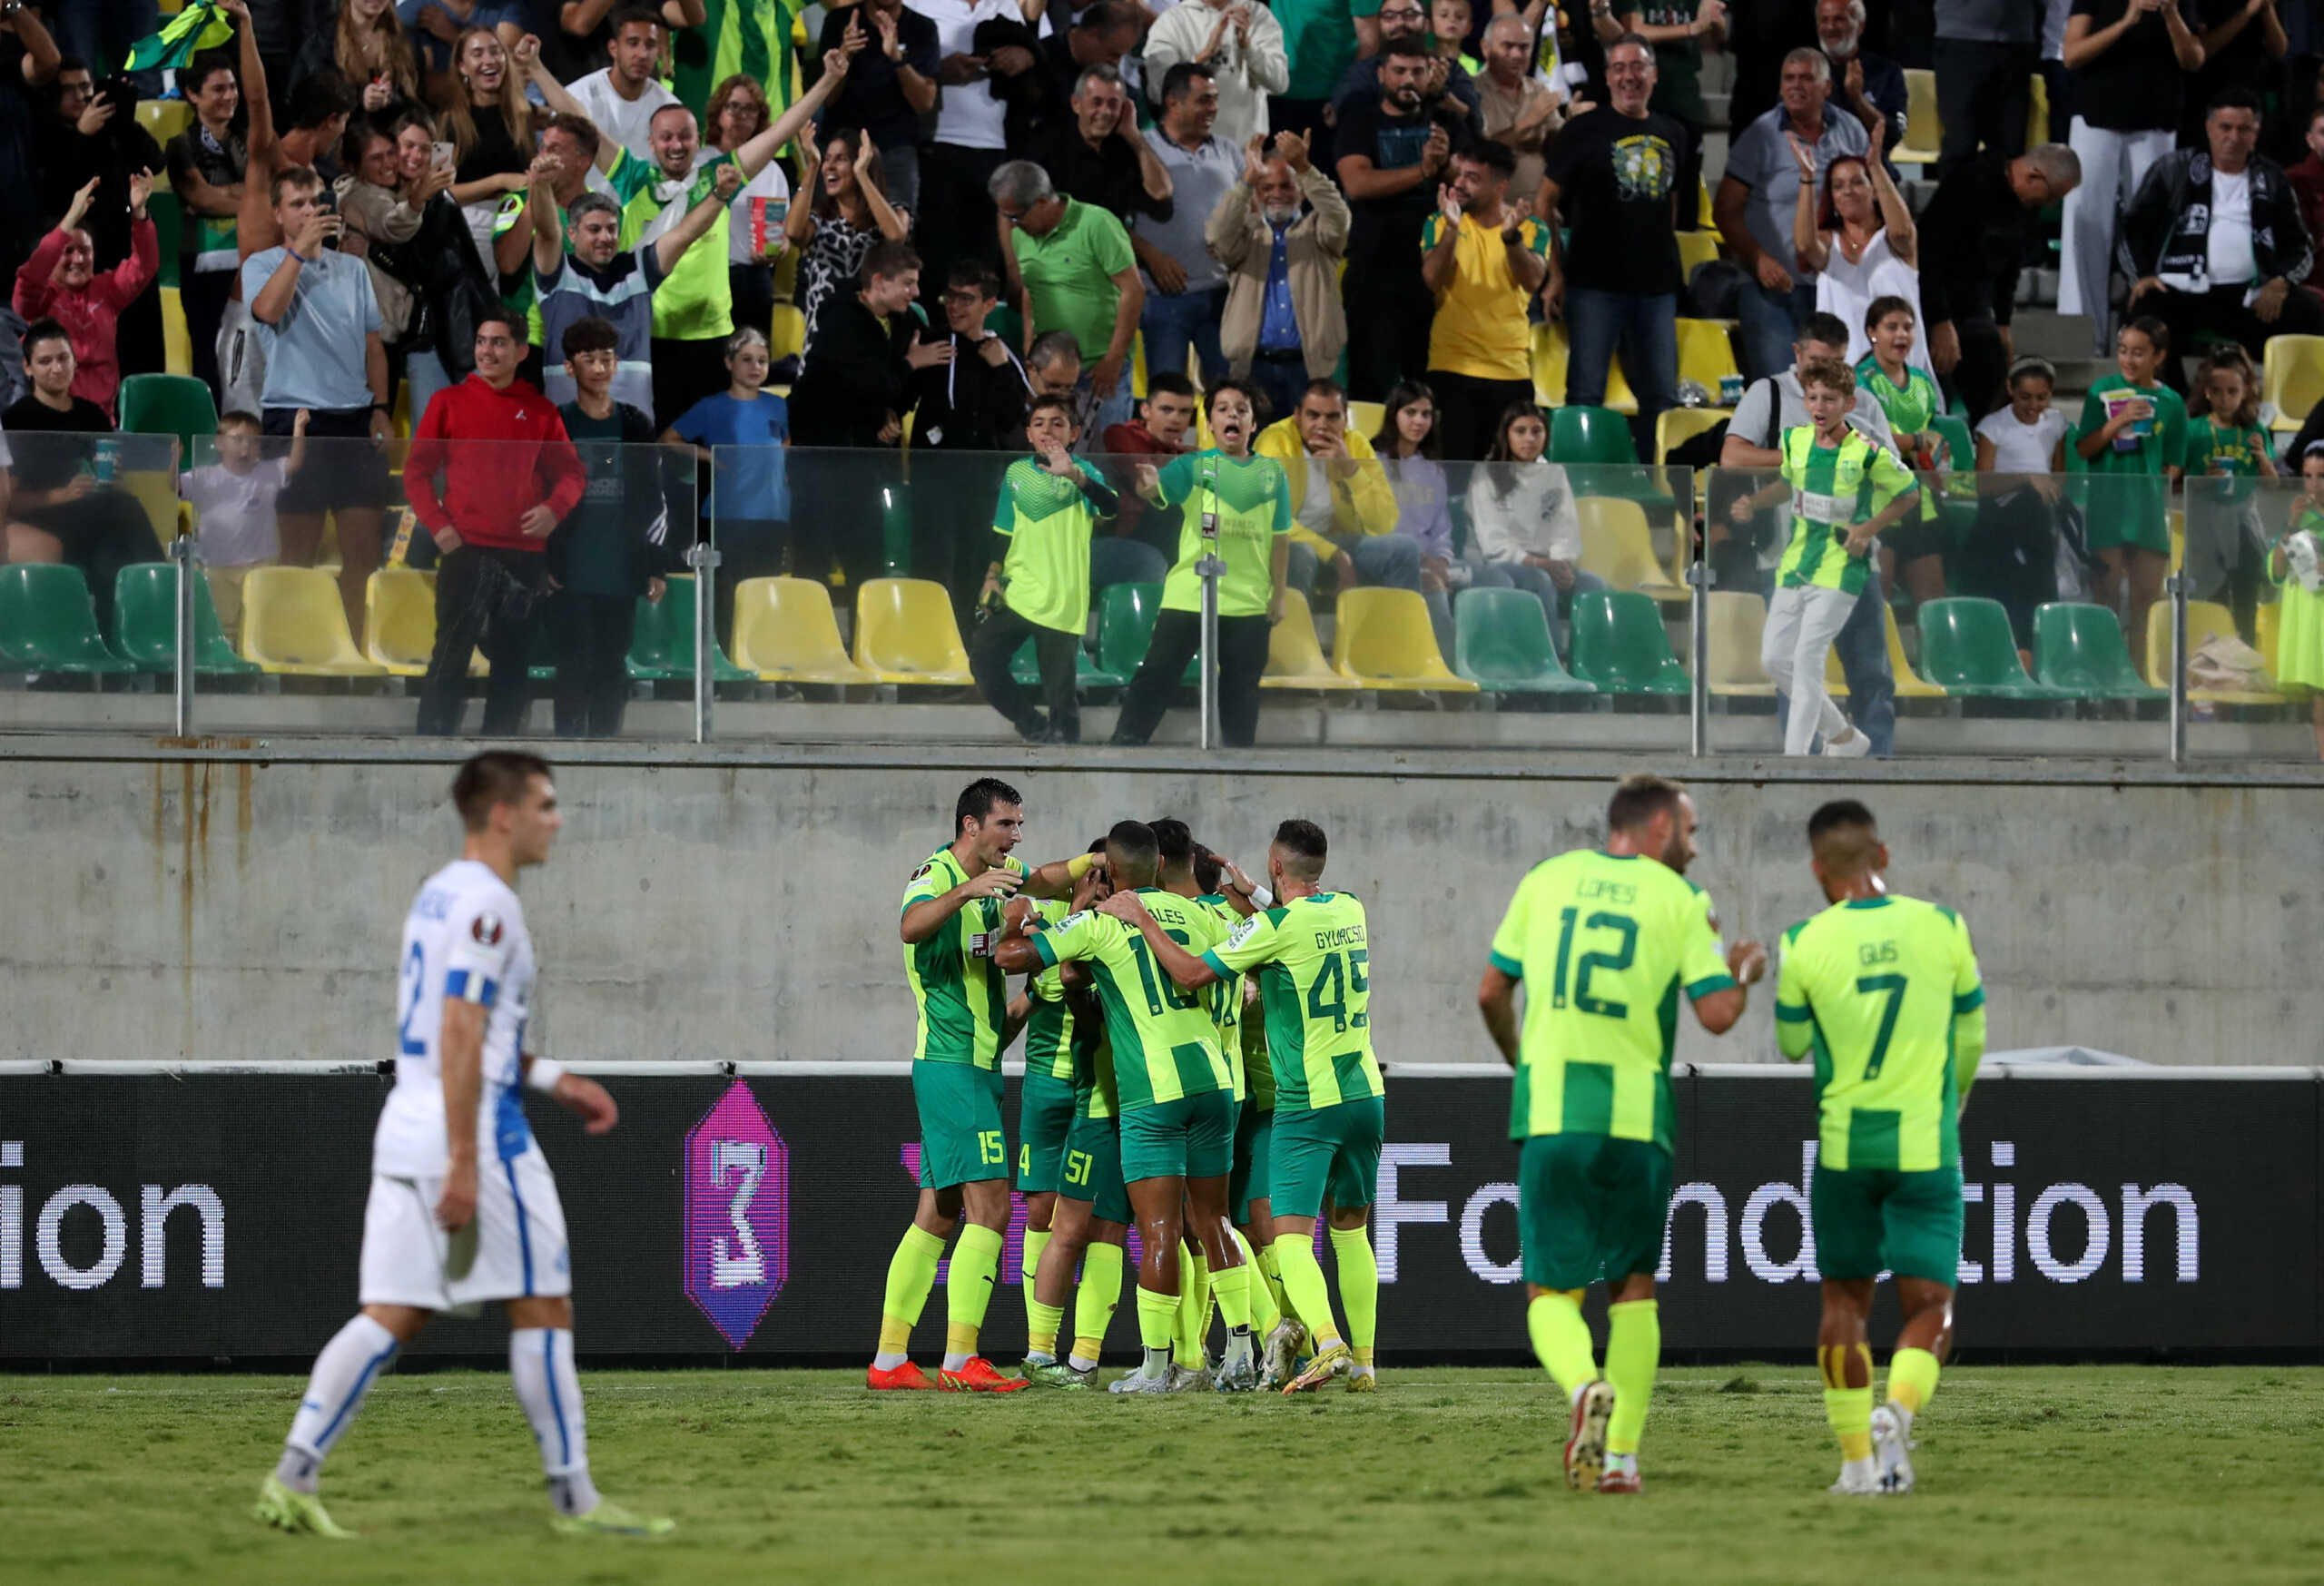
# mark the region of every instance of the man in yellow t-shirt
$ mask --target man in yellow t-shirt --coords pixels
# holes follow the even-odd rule
[[[1505,200],[1517,160],[1506,144],[1483,139],[1453,157],[1452,182],[1438,189],[1439,213],[1428,217],[1422,232],[1422,277],[1436,299],[1426,377],[1436,397],[1439,436],[1447,459],[1475,460],[1485,458],[1505,408],[1534,400],[1527,304],[1549,273],[1549,229],[1529,214],[1526,200]]]

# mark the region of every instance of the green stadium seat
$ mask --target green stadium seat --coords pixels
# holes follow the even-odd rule
[[[2040,683],[2093,698],[2166,699],[2170,691],[2153,686],[2140,679],[2115,614],[2103,606],[2076,603],[2049,603],[2035,611],[2035,672]]]
[[[157,182],[148,197],[147,214],[154,224],[159,259],[156,283],[159,288],[181,288],[181,254],[183,215],[175,193],[165,181]]]
[[[1146,655],[1160,609],[1162,586],[1152,584],[1115,584],[1098,591],[1098,627],[1097,666],[1107,673],[1126,679],[1134,676]],[[1199,685],[1199,655],[1190,661],[1181,681],[1187,686]]]
[[[695,579],[691,574],[668,576],[663,600],[654,603],[640,597],[628,661],[633,681],[689,680],[694,676]],[[714,683],[754,681],[754,675],[731,661],[713,638]]]
[[[1586,591],[1576,594],[1571,606],[1572,675],[1606,693],[1682,695],[1690,692],[1689,677],[1671,651],[1658,604],[1649,596],[1633,592]]]
[[[80,569],[62,564],[25,564],[0,567],[0,671],[96,675],[135,672],[139,668],[108,650],[99,630],[94,602]]]
[[[167,563],[135,564],[120,569],[115,579],[113,648],[140,670],[164,675],[175,672],[177,566]],[[224,635],[207,579],[195,580],[195,668],[198,675],[257,675],[261,668],[235,655]]]
[[[1996,600],[1971,597],[1950,597],[1926,603],[1918,613],[1924,676],[1953,696],[1970,698],[2039,700],[2063,700],[2076,697],[2075,691],[2038,683],[2027,675],[2019,656],[2005,609]]]
[[[1595,686],[1571,675],[1559,661],[1541,603],[1531,592],[1512,588],[1491,587],[1462,590],[1454,600],[1455,633],[1454,672],[1492,693],[1595,694]]]
[[[1552,409],[1549,449],[1550,459],[1560,464],[1636,464],[1637,455],[1628,419],[1607,408],[1567,406]]]
[[[1123,686],[1128,679],[1103,669],[1085,649],[1077,646],[1077,688],[1106,688]],[[1011,659],[1012,678],[1021,686],[1039,689],[1041,684],[1034,637],[1029,635]]]
[[[191,469],[198,460],[194,438],[214,437],[219,419],[209,387],[203,380],[189,376],[148,373],[127,376],[122,380],[119,396],[120,426],[123,433],[177,436],[184,448],[179,466]]]

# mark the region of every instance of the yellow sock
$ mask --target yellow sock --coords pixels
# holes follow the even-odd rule
[[[1057,1352],[1057,1336],[1061,1325],[1063,1307],[1044,1305],[1036,1299],[1028,1301],[1029,1355],[1046,1355],[1054,1359]]]
[[[1280,1274],[1279,1259],[1272,1243],[1256,1252],[1259,1273],[1279,1314],[1290,1315],[1293,1309],[1286,1297]]]
[[[1846,1461],[1860,1461],[1871,1457],[1870,1420],[1872,1407],[1871,1354],[1868,1345],[1862,1343],[1835,1347],[1819,1347],[1817,1352],[1828,1421]],[[1848,1384],[1852,1365],[1861,1383],[1852,1387]]]
[[[1229,1332],[1252,1325],[1250,1268],[1243,1264],[1213,1273],[1209,1286],[1222,1319]]]
[[[946,1370],[957,1370],[976,1354],[982,1322],[993,1292],[1004,1244],[1002,1233],[970,1223],[961,1230],[948,1272],[948,1315]]]
[[[1176,1294],[1159,1294],[1140,1286],[1137,1290],[1138,1328],[1141,1344],[1150,1355],[1157,1351],[1167,1353],[1172,1345],[1178,1305]]]
[[[1174,1357],[1178,1364],[1189,1370],[1202,1369],[1204,1363],[1204,1341],[1207,1332],[1209,1298],[1208,1273],[1206,1259],[1192,1244],[1182,1244],[1179,1254],[1179,1304],[1174,1331]]]
[[[1315,1256],[1309,1236],[1285,1234],[1277,1236],[1274,1247],[1290,1309],[1308,1329],[1316,1353],[1342,1344],[1342,1337],[1332,1311],[1328,1288],[1321,1267]]]
[[[1125,1254],[1122,1246],[1099,1242],[1084,1247],[1080,1281],[1076,1295],[1074,1359],[1094,1366],[1101,1356],[1104,1339],[1119,1300],[1125,1268]]]
[[[1637,1452],[1658,1374],[1660,1339],[1658,1302],[1651,1299],[1613,1304],[1610,1308],[1610,1334],[1606,1357],[1607,1377],[1615,1390],[1615,1404],[1608,1428],[1608,1454],[1633,1454]]]
[[[1247,1291],[1250,1322],[1256,1335],[1263,1339],[1274,1331],[1282,1320],[1280,1305],[1266,1276],[1248,1242],[1238,1230],[1231,1234],[1243,1255],[1247,1278]]]
[[[1526,1319],[1529,1333],[1538,1361],[1568,1398],[1598,1375],[1590,1332],[1581,1313],[1581,1293],[1578,1291],[1553,1291],[1535,1298],[1529,1306]]]
[[[910,1333],[918,1322],[931,1291],[944,1248],[944,1240],[915,1226],[909,1226],[891,1258],[887,1276],[879,1344],[880,1364],[889,1366],[900,1364],[907,1351]]]
[[[1337,1271],[1339,1297],[1348,1323],[1348,1337],[1358,1363],[1369,1364],[1376,1337],[1379,1283],[1376,1261],[1364,1227],[1349,1230],[1334,1229],[1329,1233]]]
[[[1050,1241],[1051,1234],[1045,1230],[1033,1230],[1029,1227],[1023,1234],[1020,1251],[1021,1284],[1028,1316],[1031,1317],[1036,1299],[1036,1275],[1041,1254]]]
[[[1930,1352],[1915,1348],[1898,1348],[1892,1355],[1888,1381],[1888,1397],[1909,1413],[1917,1415],[1932,1397],[1936,1386],[1940,1370],[1938,1359]],[[1867,1382],[1869,1374],[1867,1351]]]

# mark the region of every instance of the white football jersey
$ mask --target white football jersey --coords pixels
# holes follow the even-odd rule
[[[520,1098],[520,1056],[537,970],[517,895],[487,864],[464,859],[447,865],[425,882],[405,921],[399,979],[396,1042],[397,1079],[374,1132],[374,1172],[393,1177],[440,1177],[449,1163],[439,1058],[443,1005],[448,999],[460,998],[487,1009],[477,1138],[479,1164],[515,1159],[531,1141]]]

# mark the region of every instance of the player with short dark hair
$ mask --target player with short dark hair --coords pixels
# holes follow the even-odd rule
[[[1950,1343],[1964,1212],[1957,1121],[1985,1046],[1984,991],[1966,925],[1953,910],[1887,892],[1883,876],[1890,859],[1869,809],[1853,799],[1823,804],[1807,823],[1812,871],[1830,907],[1785,933],[1776,1011],[1778,1047],[1790,1060],[1814,1054],[1820,1139],[1810,1189],[1810,1217],[1823,1298],[1817,1352],[1828,1418],[1845,1460],[1832,1493],[1863,1496],[1910,1492],[1915,1478],[1908,1453],[1913,1420],[1931,1398]],[[1886,1403],[1874,1408],[1867,1319],[1879,1274],[1893,1271],[1904,1320],[1890,1363]]]
[[[254,1517],[286,1532],[346,1538],[316,1495],[320,1469],[378,1377],[438,1312],[498,1300],[507,1310],[512,1384],[536,1437],[561,1532],[574,1535],[655,1536],[674,1529],[670,1520],[642,1518],[598,1494],[591,1480],[574,1349],[569,1247],[556,1182],[526,1119],[518,1086],[548,1094],[582,1118],[592,1136],[615,1128],[618,1108],[601,1086],[522,1049],[537,966],[515,887],[520,870],[544,862],[563,822],[548,764],[530,754],[495,750],[464,763],[450,791],[465,828],[462,856],[424,882],[404,923],[395,1048],[396,1080],[378,1123],[359,1264],[361,1308],[319,1355],[276,1469],[262,1483]]]
[[[1708,895],[1683,878],[1695,854],[1696,807],[1679,783],[1633,775],[1611,797],[1606,848],[1573,850],[1539,864],[1521,882],[1493,939],[1478,1000],[1489,1032],[1516,1073],[1512,1133],[1521,1140],[1520,1221],[1529,1332],[1538,1358],[1569,1399],[1572,1419],[1563,1461],[1569,1486],[1618,1494],[1640,1492],[1636,1455],[1659,1364],[1660,1330],[1654,1288],[1669,1207],[1677,1119],[1668,1076],[1676,1039],[1676,1001],[1683,990],[1705,1030],[1721,1035],[1743,1016],[1748,987],[1764,975],[1767,955],[1756,942],[1739,941],[1721,957],[1717,913]],[[1581,1312],[1585,1289],[1602,1276],[1611,1293],[1605,1376],[1599,1376],[1590,1328]],[[1521,1036],[1515,1000],[1521,981],[1528,987]]]

